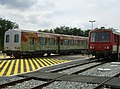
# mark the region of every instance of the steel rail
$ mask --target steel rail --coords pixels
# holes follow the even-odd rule
[[[102,65],[108,62],[102,62],[102,63],[92,66],[86,68],[75,72],[68,75],[63,75],[51,80],[46,83],[39,85],[33,88],[30,89],[42,89],[42,88],[47,86],[52,83],[56,81],[56,79],[60,78],[74,74],[77,74],[85,71],[100,65]],[[94,62],[96,61],[91,61]],[[74,66],[73,65],[73,67],[74,67]]]
[[[8,86],[12,86],[18,84],[19,83],[23,83],[21,82],[27,81],[33,79],[32,77],[26,77],[26,78],[13,81],[6,83],[0,85],[0,88],[4,88]]]
[[[102,62],[102,63],[91,66],[81,70],[77,71],[73,73],[70,74],[77,74],[85,71],[93,68],[104,64],[108,62]]]
[[[107,79],[99,84],[97,84],[99,85],[94,88],[95,89],[101,89],[103,85],[112,79],[119,76],[120,74],[120,72],[111,77]]]
[[[20,75],[17,76],[24,77],[26,78],[22,79],[21,79],[13,81],[3,84],[0,85],[0,88],[4,88],[8,86],[13,86],[19,83],[21,83],[25,81],[28,81],[32,79],[38,80],[42,80],[43,79],[39,79],[35,77],[29,77],[25,76],[27,77]],[[89,60],[88,62],[88,59],[86,63],[86,61],[82,63],[74,65],[72,65],[68,67],[58,70],[52,71],[53,72],[57,72],[61,70],[65,70],[68,69],[79,66],[87,64],[94,62],[98,61],[96,60],[98,59],[92,59],[91,61]],[[47,83],[42,84],[32,88],[30,89],[40,89],[56,81],[56,79],[66,76],[68,75],[63,75],[58,77],[47,81]],[[102,63],[89,67],[86,68],[73,73],[70,73],[73,74],[77,74],[81,72],[83,72],[94,67],[104,64],[105,63]],[[70,74],[69,74],[69,75],[70,75]]]
[[[61,68],[56,69],[48,71],[46,72],[52,72],[53,73],[57,72],[68,69],[75,67],[80,66],[94,62],[97,62],[99,60],[95,59],[90,60],[92,61],[87,60],[86,62],[81,63],[69,66],[68,66]]]

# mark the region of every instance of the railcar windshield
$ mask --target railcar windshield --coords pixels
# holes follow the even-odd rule
[[[92,32],[90,35],[90,42],[109,42],[110,40],[110,32]]]

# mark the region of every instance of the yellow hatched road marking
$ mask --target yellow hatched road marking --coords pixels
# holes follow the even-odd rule
[[[12,62],[10,66],[6,75],[7,76],[9,76],[11,73],[15,60],[12,60]]]
[[[19,73],[18,72],[19,60],[18,58],[16,61],[16,63],[14,73],[15,74]]]
[[[7,68],[11,60],[8,60],[6,64],[0,73],[0,76],[2,76]]]
[[[30,65],[31,63],[32,70],[35,70],[35,67],[31,59],[29,59]]]
[[[65,62],[70,62],[70,60],[63,60],[63,61],[65,61]],[[62,60],[62,59],[61,59]]]
[[[47,59],[43,59],[46,61],[51,65],[54,65]]]
[[[60,59],[60,60],[58,59],[54,59],[50,58],[52,59],[46,58],[43,59],[39,58],[40,59],[36,58],[34,59],[33,57],[31,61],[31,59],[26,60],[28,59],[25,59],[25,63],[24,64],[24,59],[17,59],[16,61],[14,60],[11,61],[11,60],[6,61],[8,60],[1,61],[0,67],[1,69],[3,67],[3,69],[1,70],[0,71],[0,76],[4,75],[4,74],[7,69],[8,68],[8,70],[6,74],[6,76],[9,76],[12,72],[14,64],[15,64],[14,73],[14,74],[18,74],[19,65],[20,63],[20,68],[21,66],[20,71],[22,74],[25,70],[23,69],[26,68],[26,72],[29,72],[30,71],[30,67],[31,65],[32,70],[33,70],[37,69],[35,68],[35,64],[38,70],[41,66],[43,67],[55,64],[59,64],[64,62],[68,62],[71,60],[64,60]],[[4,68],[3,65],[5,64]],[[9,69],[8,67],[10,65]],[[30,63],[30,65],[28,64]]]
[[[68,60],[56,59],[57,60],[63,63],[64,62],[68,62],[70,60]]]
[[[55,60],[61,63],[62,63],[64,62],[59,59],[57,59]]]
[[[58,61],[62,63],[64,62],[64,61],[60,59],[55,59]]]
[[[45,66],[38,58],[35,59],[39,62],[42,67],[46,67]]]
[[[30,70],[29,66],[28,61],[29,60],[25,59],[26,69],[28,73]]]
[[[3,66],[6,61],[7,60],[3,61],[0,65],[0,68]]]
[[[32,59],[36,65],[39,70],[40,66],[36,61],[36,60],[32,58]]]
[[[59,62],[59,61],[55,59],[50,59],[53,61],[58,63],[56,64],[60,64],[62,62]]]
[[[44,61],[42,60],[44,59],[39,59],[47,66],[49,66],[49,64],[48,64]]]
[[[21,66],[20,70],[21,68],[21,73],[25,72],[24,71],[24,64],[23,59],[19,59],[21,60]]]
[[[51,58],[50,60],[56,64],[60,64],[59,63],[55,61],[55,60]]]
[[[60,61],[64,62],[68,62],[68,60],[64,60],[60,59]]]
[[[58,64],[56,63],[55,62],[48,58],[47,59],[54,64]]]

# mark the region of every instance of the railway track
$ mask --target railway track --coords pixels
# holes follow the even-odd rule
[[[58,79],[58,80],[63,77],[66,77],[70,75],[74,75],[88,70],[97,66],[105,64],[107,62],[104,62],[94,65],[91,66],[77,71],[69,74],[63,75],[62,75],[51,80],[46,83],[43,84],[35,87],[31,89],[39,89],[49,85],[50,84],[54,82]],[[74,65],[60,69],[52,71],[48,71],[54,73],[55,73],[60,71],[69,69],[75,67],[80,66],[94,62],[98,61],[97,60],[94,60],[80,64]]]
[[[21,74],[20,77],[23,77],[24,77],[24,78],[22,79],[17,80],[13,81],[3,84],[0,85],[1,88],[4,88],[8,86],[13,86],[19,83],[23,83],[21,82],[32,80],[33,79],[38,80],[40,80],[35,77],[28,77],[30,76],[26,77],[25,78],[23,74],[23,76]],[[98,60],[93,60],[93,58],[91,62],[89,59],[85,62],[84,60],[83,63],[80,63],[75,65],[71,64],[71,65],[67,67],[62,67],[61,69],[53,70],[55,71],[49,70],[49,71],[50,72],[54,72],[54,73],[59,71],[67,69],[78,66],[87,64],[93,62],[97,61]],[[50,80],[50,81],[39,86],[41,86],[42,87],[55,81],[56,80]],[[42,71],[42,72],[45,71],[47,71],[48,72],[48,70],[44,70],[44,67]],[[43,81],[45,79],[40,79]],[[61,77],[64,75],[60,76]],[[77,61],[77,63],[78,63],[78,62]],[[41,71],[41,70],[40,69],[40,71]],[[34,74],[33,73],[33,75],[34,75]],[[59,77],[58,76],[58,78],[59,78]]]
[[[101,89],[105,84],[106,83],[116,77],[120,76],[120,72],[111,77],[98,84],[99,85],[94,88],[95,89]]]
[[[19,83],[23,83],[21,82],[27,81],[33,79],[32,77],[25,77],[27,78],[20,79],[6,83],[0,85],[0,88],[4,88],[8,86],[12,86],[18,84]]]
[[[8,83],[2,84],[0,86],[1,88],[11,85],[15,85],[15,84],[23,82],[34,78],[32,77],[25,77],[25,78],[14,81]],[[84,60],[83,63],[81,63],[74,65],[71,63],[72,64],[68,67],[61,67],[61,69],[59,69],[52,71],[50,69],[49,72],[57,72],[61,70],[64,70],[68,68],[68,69],[79,65],[82,65],[93,62],[94,61],[96,60],[89,61],[89,59],[87,59],[86,63]],[[47,68],[43,68],[43,69],[39,71],[47,71],[49,70]],[[47,70],[43,70],[45,69],[47,69]],[[78,63],[77,61],[76,63]],[[69,62],[68,64],[70,64]],[[24,77],[23,75],[22,77]],[[57,66],[57,65],[56,64],[56,66]],[[48,68],[49,68],[49,67],[48,66]]]
[[[77,71],[67,74],[63,74],[57,73],[65,70],[68,70],[75,67],[82,66],[92,63],[97,61],[98,60],[87,61],[89,60],[85,61],[81,62],[83,63],[77,63],[76,61],[76,64],[72,64],[66,67],[64,65],[63,67],[59,69],[60,68],[56,69],[52,69],[54,68],[48,69],[50,68],[46,69],[43,69],[41,72],[41,70],[35,73],[30,74],[30,73],[22,75],[20,75],[20,77],[24,77],[25,78],[14,81],[3,84],[0,85],[1,88],[4,88],[10,86],[16,86],[17,84],[19,85],[26,81],[32,81],[34,79],[36,81],[40,81],[43,83],[36,84],[36,85],[29,88],[33,89],[40,89],[49,85],[52,83],[54,83],[56,81],[67,81],[64,79],[68,77],[69,78],[73,77],[73,78],[77,77],[81,77],[76,74],[78,74],[88,70],[95,67],[105,64],[107,62],[103,62],[93,65],[92,65],[83,69],[81,69]],[[107,82],[112,79],[114,78],[110,77],[105,79],[103,80],[105,81],[103,81],[97,85],[96,85],[94,89],[99,89]],[[115,77],[119,75],[120,74],[113,76]],[[73,79],[72,81],[77,81]],[[87,76],[82,76],[85,77],[89,77]],[[51,78],[49,77],[52,76]],[[85,80],[88,81],[90,80]]]

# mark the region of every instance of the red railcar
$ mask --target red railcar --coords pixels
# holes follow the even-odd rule
[[[89,32],[89,40],[88,44],[89,46],[89,50],[91,54],[98,58],[107,57],[118,57],[118,55],[120,51],[120,33],[117,32],[113,30],[102,28],[100,29],[96,29]]]

